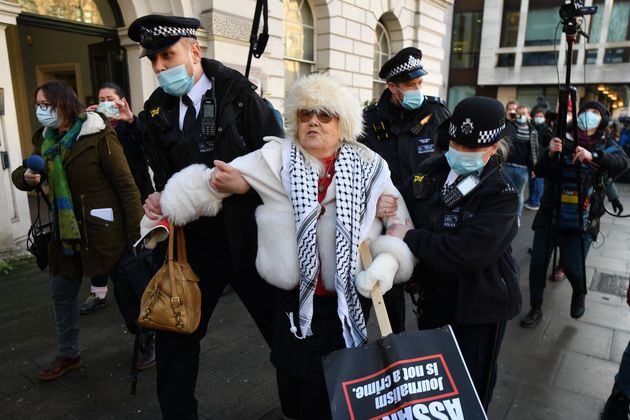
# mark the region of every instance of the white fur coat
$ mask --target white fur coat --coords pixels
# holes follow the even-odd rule
[[[261,196],[263,204],[256,209],[256,218],[258,229],[258,249],[256,264],[259,273],[268,283],[285,290],[292,290],[298,285],[299,275],[295,222],[292,205],[284,189],[280,175],[282,164],[282,143],[291,141],[270,136],[263,148],[233,160],[230,164],[242,174],[250,186]],[[177,225],[184,225],[202,216],[214,216],[220,211],[223,199],[229,195],[217,192],[208,182],[212,170],[200,163],[188,167],[171,177],[161,195],[161,207],[164,215]],[[406,244],[396,237],[381,235],[383,228],[395,223],[404,224],[410,217],[403,200],[394,185],[389,180],[385,189],[377,194],[393,194],[399,196],[397,212],[394,216],[382,219],[375,219],[365,238],[359,239],[368,241],[373,256],[386,252],[392,254],[398,262],[398,268],[394,278],[395,283],[410,279],[415,263],[415,259]],[[317,239],[321,262],[321,271],[324,287],[328,290],[334,291],[336,259],[335,243],[336,223],[335,198],[335,182],[329,186],[322,204],[326,210],[317,223]],[[363,268],[358,257],[357,272]]]

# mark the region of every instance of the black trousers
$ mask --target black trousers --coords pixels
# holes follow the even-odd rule
[[[486,412],[490,403],[497,378],[497,360],[504,335],[507,321],[500,321],[495,323],[479,324],[464,324],[450,323],[478,395]],[[419,329],[426,329],[437,328],[448,323],[430,319],[430,314],[424,313],[422,319],[418,321]]]
[[[271,286],[264,282],[256,272],[253,254],[251,261],[243,261],[236,270],[233,266],[222,218],[204,218],[185,227],[188,261],[200,280],[199,285],[202,296],[201,320],[198,329],[193,334],[181,334],[157,331],[156,337],[157,385],[158,398],[164,419],[183,420],[198,418],[198,405],[195,396],[195,389],[199,364],[200,340],[205,336],[210,318],[225,287],[229,282],[242,301],[259,328],[267,343],[271,343],[273,290]]]
[[[405,315],[406,313],[404,284],[395,284],[384,296],[384,301],[388,314],[393,333],[399,333],[405,330]]]

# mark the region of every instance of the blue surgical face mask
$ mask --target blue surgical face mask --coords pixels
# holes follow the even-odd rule
[[[578,128],[583,131],[588,131],[586,130],[597,128],[601,121],[601,117],[595,113],[591,111],[587,111],[578,115],[577,122]]]
[[[47,110],[43,110],[38,106],[36,110],[36,116],[38,120],[42,125],[46,127],[55,129],[59,127],[61,123],[61,121],[58,116],[54,108],[51,106],[48,107]]]
[[[177,97],[181,97],[190,91],[194,84],[194,71],[193,76],[189,75],[186,69],[186,65],[190,56],[190,51],[185,63],[163,71],[157,74],[157,77],[159,84],[167,94]]]
[[[543,117],[534,117],[534,121],[535,125],[540,125],[544,123],[545,122],[545,118]]]
[[[523,115],[518,117],[517,116],[516,121],[517,123],[522,125],[527,123],[528,121],[527,117]]]
[[[402,92],[404,96],[402,101],[400,102],[402,107],[408,110],[412,110],[419,109],[422,105],[425,99],[420,89],[411,90],[407,91],[403,91],[398,88],[400,92]]]
[[[444,154],[451,169],[459,175],[466,175],[484,168],[485,164],[483,160],[484,152],[460,152],[450,147],[449,150]]]

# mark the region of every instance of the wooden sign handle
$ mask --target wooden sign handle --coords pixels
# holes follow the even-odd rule
[[[376,283],[371,292],[372,303],[376,314],[377,320],[382,337],[392,334],[392,330],[390,322],[384,302],[380,287],[378,283]],[[372,256],[366,241],[363,241],[359,247],[359,253],[365,271],[372,263]]]

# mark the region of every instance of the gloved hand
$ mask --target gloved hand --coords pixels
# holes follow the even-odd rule
[[[613,208],[617,215],[621,214],[623,211],[623,206],[620,202],[619,199],[613,199],[611,201]]]
[[[383,294],[392,289],[394,277],[399,267],[398,260],[390,253],[384,252],[376,256],[367,270],[359,272],[355,279],[355,286],[360,294],[367,298],[371,298],[371,292],[374,286],[378,283]]]

